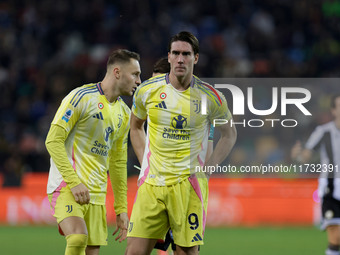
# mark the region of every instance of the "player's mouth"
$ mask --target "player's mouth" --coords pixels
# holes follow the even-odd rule
[[[183,66],[178,66],[180,67],[175,67],[176,70],[180,71],[184,71],[187,69]]]

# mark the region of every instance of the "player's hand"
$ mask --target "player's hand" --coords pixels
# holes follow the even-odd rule
[[[115,241],[119,240],[119,242],[121,242],[125,240],[127,236],[127,232],[129,221],[127,213],[122,213],[118,215],[117,214],[116,221],[117,226],[113,234],[113,237],[117,232],[118,234],[118,235],[115,239]]]
[[[291,152],[291,158],[294,160],[298,160],[302,153],[302,146],[300,141],[297,141],[295,145],[292,147]]]
[[[74,197],[76,202],[82,205],[83,204],[88,204],[90,201],[90,196],[88,188],[82,183],[81,183],[76,186],[72,188],[71,187],[71,191]]]

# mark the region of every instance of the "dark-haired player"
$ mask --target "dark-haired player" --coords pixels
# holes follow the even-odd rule
[[[150,254],[157,240],[163,238],[170,227],[172,231],[177,254],[198,254],[198,246],[203,244],[204,229],[205,229],[208,192],[208,181],[204,173],[194,171],[196,169],[208,165],[215,165],[221,163],[230,152],[236,140],[236,129],[228,125],[222,125],[216,128],[222,133],[215,150],[209,160],[205,163],[210,125],[214,119],[232,119],[224,96],[212,87],[193,75],[193,69],[198,60],[199,54],[199,44],[197,38],[188,32],[181,32],[173,36],[169,44],[168,60],[171,67],[170,73],[156,76],[146,81],[139,86],[134,96],[131,119],[131,141],[141,166],[139,186],[130,221],[126,254]],[[200,105],[203,97],[207,98],[207,114],[202,114]],[[146,119],[149,121],[146,135],[143,127]]]

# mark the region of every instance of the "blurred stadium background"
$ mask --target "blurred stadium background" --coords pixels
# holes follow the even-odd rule
[[[49,161],[44,142],[50,123],[63,97],[72,89],[85,83],[100,81],[104,74],[108,54],[112,49],[127,48],[141,54],[142,81],[151,76],[153,63],[167,54],[167,42],[172,35],[182,30],[189,30],[200,39],[200,58],[194,73],[200,77],[258,78],[295,77],[309,78],[316,77],[320,78],[339,77],[340,73],[340,21],[340,0],[236,0],[186,1],[126,0],[122,1],[88,0],[69,1],[65,0],[14,0],[0,2],[0,123],[0,232],[1,254],[47,254],[52,244],[57,254],[62,254],[65,242],[57,233],[54,222],[49,213],[49,207],[45,192]],[[200,254],[321,254],[326,246],[326,236],[316,228],[319,222],[319,201],[315,193],[317,182],[314,178],[271,176],[271,178],[229,178],[224,174],[211,179],[206,243]],[[337,88],[313,87],[313,116],[292,132],[283,136],[278,129],[263,129],[255,134],[250,134],[245,130],[239,129],[239,140],[229,160],[231,164],[280,163],[289,163],[289,147],[299,138],[304,141],[315,125],[329,121],[331,117],[328,109],[329,97]],[[136,190],[136,170],[132,166],[137,163],[131,146],[129,150],[129,206]],[[108,216],[110,224],[114,223],[112,208],[112,193],[110,189],[108,197]],[[103,248],[103,254],[113,253],[117,247],[112,238],[109,247]],[[38,247],[41,240],[46,242],[46,247]],[[131,98],[125,98],[127,104],[131,105]]]

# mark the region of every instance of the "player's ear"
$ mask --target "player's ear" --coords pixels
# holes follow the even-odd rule
[[[115,66],[112,70],[112,72],[116,79],[119,79],[120,77],[120,68],[116,66],[116,68]]]
[[[199,58],[199,54],[198,53],[194,55],[196,56],[195,57],[194,64],[197,64]]]

